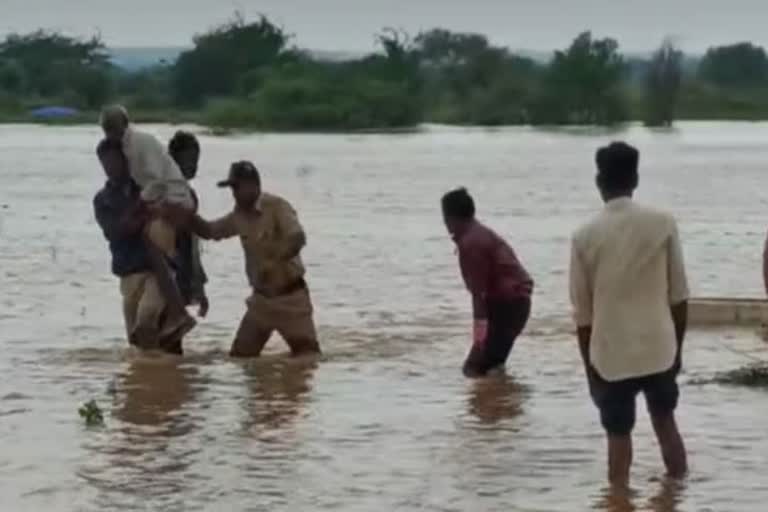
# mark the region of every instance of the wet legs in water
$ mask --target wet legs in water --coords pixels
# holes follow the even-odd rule
[[[673,478],[681,478],[685,476],[688,470],[686,450],[676,422],[674,412],[662,415],[652,415],[652,424],[660,446],[663,459],[669,476]]]
[[[608,477],[612,486],[617,487],[627,487],[629,483],[630,468],[632,464],[633,454],[633,447],[631,434],[622,435],[608,434]]]
[[[661,415],[652,415],[652,422],[660,447],[663,460],[669,477],[677,479],[684,477],[688,471],[686,450],[675,419],[674,412]],[[609,480],[613,486],[622,487],[628,486],[633,456],[633,447],[631,434],[625,435],[608,434],[608,454]]]
[[[147,244],[154,275],[155,275],[159,289],[166,302],[165,321],[161,323],[166,327],[161,332],[147,333],[137,333],[137,345],[147,348],[156,346],[172,353],[181,353],[181,342],[183,338],[195,325],[195,320],[187,313],[184,301],[178,286],[173,278],[173,274],[162,252],[147,239]],[[155,339],[147,339],[151,336]]]

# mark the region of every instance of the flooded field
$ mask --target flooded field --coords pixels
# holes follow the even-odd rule
[[[201,176],[196,185],[205,215],[223,214],[232,206],[229,194],[214,187],[232,160],[250,158],[262,169],[265,187],[293,201],[310,238],[305,255],[325,357],[315,364],[282,358],[284,347],[276,338],[263,360],[235,362],[225,357],[248,293],[238,241],[204,246],[212,312],[187,341],[185,358],[146,358],[126,350],[117,282],[109,273],[109,252],[92,217],[91,200],[104,180],[93,151],[100,135],[96,127],[61,128],[0,125],[0,395],[0,509],[12,511],[196,510],[269,511],[610,511],[763,512],[768,498],[768,393],[694,382],[751,361],[745,354],[768,359],[768,346],[751,331],[726,330],[689,333],[680,420],[690,453],[691,475],[684,483],[666,482],[647,417],[639,415],[632,494],[617,497],[605,489],[603,437],[588,395],[568,314],[567,271],[570,232],[600,206],[593,182],[592,152],[600,143],[624,137],[642,150],[640,199],[672,211],[679,219],[692,289],[696,295],[762,296],[761,255],[768,219],[768,124],[694,123],[667,134],[635,129],[619,134],[511,129],[493,131],[432,128],[412,135],[285,135],[202,137]],[[480,217],[509,239],[537,282],[532,321],[510,357],[508,376],[474,382],[463,379],[459,369],[470,339],[470,303],[460,281],[454,250],[440,219],[439,198],[446,189],[467,185],[478,201]],[[94,398],[105,411],[106,427],[87,430],[77,412],[79,405]],[[166,139],[174,128],[156,125],[149,129]]]

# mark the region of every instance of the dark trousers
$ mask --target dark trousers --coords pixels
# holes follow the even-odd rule
[[[622,436],[630,434],[635,426],[636,416],[636,396],[641,393],[645,395],[647,407],[651,416],[663,416],[673,413],[677,407],[680,393],[677,381],[679,368],[676,364],[670,369],[656,374],[617,381],[607,381],[600,376],[596,369],[590,365],[588,377],[590,391],[593,401],[599,410],[602,424],[608,434]]]
[[[474,344],[468,355],[463,368],[464,374],[468,376],[483,376],[493,369],[504,366],[516,340],[526,326],[531,310],[531,301],[529,297],[509,300],[488,302],[488,333],[485,342],[481,345]]]

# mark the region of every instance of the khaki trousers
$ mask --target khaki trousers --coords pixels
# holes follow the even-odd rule
[[[320,353],[320,349],[313,317],[313,308],[308,289],[304,288],[291,293],[277,297],[266,297],[255,293],[245,301],[248,308],[241,322],[231,349],[231,356],[236,357],[258,357],[272,334],[276,331],[281,335],[289,346],[293,355]]]
[[[166,306],[166,302],[160,290],[154,274],[148,272],[132,274],[120,279],[120,288],[123,301],[123,310],[127,335],[129,342],[134,343],[136,332],[152,332],[159,333]]]

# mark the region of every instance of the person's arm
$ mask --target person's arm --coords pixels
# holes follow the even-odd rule
[[[304,230],[299,221],[295,210],[286,200],[279,203],[277,214],[278,229],[281,235],[281,240],[276,246],[275,253],[272,257],[277,261],[287,261],[297,257],[306,244],[306,236]]]
[[[577,327],[577,335],[581,358],[586,372],[589,373],[591,368],[590,357],[590,344],[592,332],[592,326],[585,326],[583,327]]]
[[[481,345],[485,343],[488,333],[488,313],[487,296],[490,283],[492,262],[491,255],[492,248],[482,240],[471,240],[459,249],[459,261],[462,275],[466,286],[472,298],[473,332],[473,341],[475,345]]]
[[[764,244],[763,255],[763,276],[764,288],[767,296],[768,294],[768,236]]]
[[[196,235],[191,235],[192,264],[190,281],[190,291],[191,297],[199,306],[199,316],[204,318],[207,314],[209,309],[209,303],[205,289],[207,281],[207,276],[202,265],[200,245],[200,240]]]
[[[207,240],[219,241],[237,236],[238,232],[234,217],[234,213],[231,213],[221,218],[213,221],[208,221],[197,214],[192,215],[188,223],[188,227],[190,231],[198,236],[202,239]]]
[[[592,332],[592,315],[593,307],[592,290],[586,268],[575,241],[572,242],[569,278],[569,287],[574,319],[577,327],[577,335],[581,358],[588,375],[591,367],[590,360],[590,344]]]
[[[126,210],[122,214],[106,201],[97,196],[94,200],[94,211],[95,217],[106,239],[110,241],[117,240],[139,234],[143,228],[146,222],[146,213],[141,202],[137,201],[134,205]]]
[[[487,321],[488,317],[487,301],[487,297],[491,276],[491,260],[489,252],[486,247],[480,244],[475,244],[459,250],[459,259],[461,270],[466,286],[472,297],[472,306],[473,318],[477,321]]]
[[[671,315],[674,323],[677,345],[677,353],[676,364],[679,369],[681,365],[684,339],[687,331],[688,301],[690,294],[685,270],[683,253],[677,227],[673,225],[672,233],[667,245],[668,255],[668,279],[669,283],[668,294]]]

